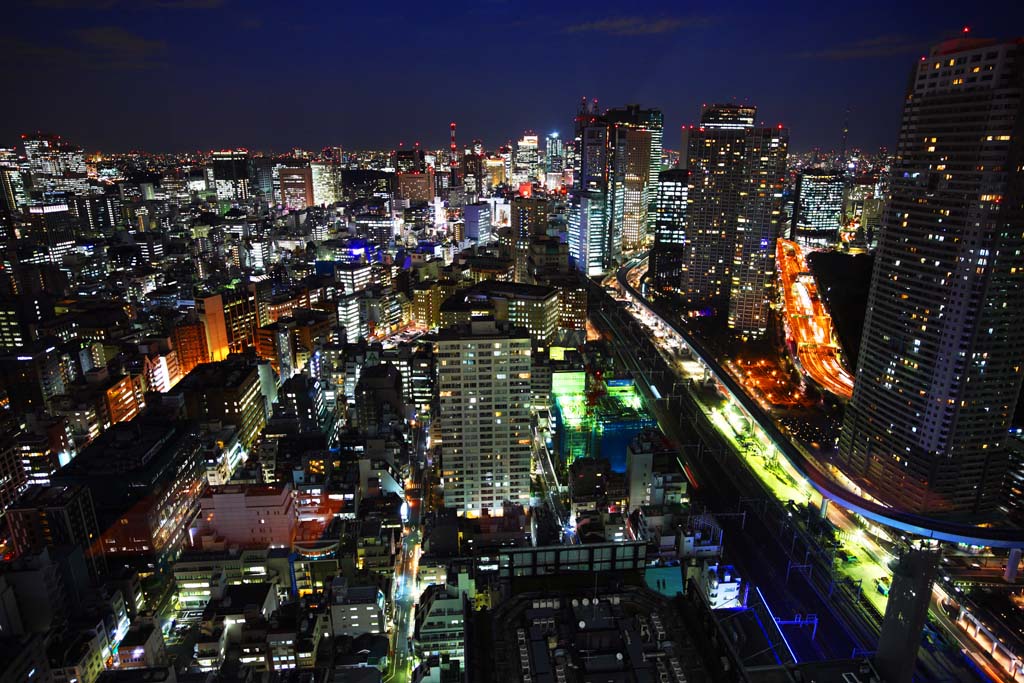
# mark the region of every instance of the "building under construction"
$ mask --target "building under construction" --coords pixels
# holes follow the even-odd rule
[[[567,466],[580,457],[601,457],[610,461],[612,471],[625,472],[626,448],[636,435],[646,428],[656,427],[656,421],[643,407],[642,399],[632,379],[605,379],[600,371],[588,370],[584,371],[554,372],[552,376],[552,395],[557,438],[557,452]]]

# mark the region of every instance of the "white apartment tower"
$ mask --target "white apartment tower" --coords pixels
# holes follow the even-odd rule
[[[526,330],[502,326],[490,319],[481,319],[466,325],[447,328],[439,333],[436,344],[442,449],[442,471],[446,506],[456,509],[460,515],[479,516],[485,508],[491,515],[501,515],[505,501],[524,506],[529,504],[532,445],[529,408],[531,401],[531,338]]]

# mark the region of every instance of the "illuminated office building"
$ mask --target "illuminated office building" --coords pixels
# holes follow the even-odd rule
[[[682,169],[669,169],[659,173],[658,192],[654,222],[654,243],[650,252],[650,271],[655,287],[665,290],[680,291],[684,262],[686,255],[686,214],[689,189],[689,171]]]
[[[512,179],[513,185],[529,182],[537,177],[537,170],[539,166],[539,138],[537,134],[528,130],[517,142],[512,171]]]
[[[235,202],[247,199],[250,191],[249,184],[249,176],[250,172],[248,151],[243,149],[214,151],[211,158],[214,186],[218,200]]]
[[[316,206],[331,205],[339,201],[341,196],[340,189],[341,170],[338,164],[332,161],[321,161],[310,164],[313,202]]]
[[[1024,270],[1024,223],[1021,211],[1024,194],[1019,167],[1024,149],[1022,101],[1024,94],[1024,56],[1020,40],[1001,42],[964,37],[937,44],[916,66],[907,89],[887,208],[872,278],[853,399],[846,410],[838,455],[849,475],[882,499],[912,513],[986,513],[994,509],[1007,467],[1008,428],[1020,392],[1024,349],[1021,274]]]
[[[547,173],[562,173],[565,168],[565,156],[564,145],[562,140],[557,132],[553,132],[546,137],[545,142],[545,165]]]
[[[568,209],[568,238],[571,257],[579,270],[590,276],[601,274],[621,261],[623,251],[632,251],[640,248],[647,239],[650,180],[650,160],[652,155],[654,119],[660,121],[660,111],[639,109],[636,104],[598,114],[596,101],[583,100],[575,118],[573,185]]]
[[[505,501],[521,506],[529,505],[532,443],[530,420],[531,339],[526,331],[499,325],[492,320],[478,319],[469,324],[447,328],[438,333],[435,349],[438,367],[439,415],[441,430],[441,475],[443,480],[445,505],[461,515],[478,516],[485,510],[494,515],[502,515]]]
[[[844,182],[842,176],[838,173],[820,170],[806,170],[798,174],[792,228],[792,239],[806,248],[829,248],[837,243],[841,219],[844,194]]]
[[[279,169],[280,197],[282,206],[290,210],[302,210],[314,203],[312,169],[307,166],[302,167],[283,167]]]
[[[21,136],[29,166],[33,189],[39,192],[66,192],[76,194],[86,194],[89,189],[83,150],[55,135],[36,133]]]
[[[781,215],[781,197],[786,175],[788,131],[781,127],[769,128],[755,126],[756,107],[740,105],[713,105],[704,107],[700,125],[684,128],[685,167],[690,171],[689,202],[687,213],[687,247],[682,289],[688,314],[699,315],[728,313],[728,327],[743,338],[763,336],[767,328],[768,308],[774,277],[774,252]]]

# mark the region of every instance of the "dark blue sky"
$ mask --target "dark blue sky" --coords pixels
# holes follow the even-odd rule
[[[579,97],[598,97],[603,108],[635,102],[665,111],[665,147],[678,148],[680,125],[696,120],[702,102],[740,100],[759,105],[759,119],[790,126],[794,150],[838,147],[845,109],[850,108],[850,144],[867,148],[894,144],[904,87],[914,62],[934,43],[968,25],[976,36],[1010,37],[1024,33],[1024,3],[984,0],[944,10],[941,2],[682,3],[445,1],[384,2],[369,0],[9,0],[0,34],[7,96],[0,117],[0,146],[14,144],[19,133],[34,128],[57,132],[89,149],[173,151],[231,146],[280,150],[337,144],[354,149],[394,147],[401,141],[445,146],[449,121],[457,120],[460,141],[480,137],[490,149],[528,129],[568,132]]]

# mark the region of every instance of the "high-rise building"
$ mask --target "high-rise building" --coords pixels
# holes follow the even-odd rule
[[[226,360],[199,365],[170,390],[170,394],[181,401],[188,419],[198,421],[218,421],[235,426],[239,431],[239,439],[245,448],[249,450],[266,423],[266,400],[261,389],[258,365],[256,357],[233,353]]]
[[[515,272],[514,279],[518,282],[523,282],[526,278],[527,259],[531,240],[535,235],[543,235],[547,228],[548,215],[550,202],[544,196],[515,196],[511,203],[511,233]]]
[[[640,109],[635,105],[598,114],[596,101],[588,102],[584,99],[575,118],[576,129],[572,195],[569,206],[568,225],[570,255],[579,270],[590,276],[601,274],[620,261],[624,249],[630,251],[639,248],[647,238],[653,130],[652,117],[660,121],[660,111]],[[660,165],[660,148],[657,153]]]
[[[788,130],[755,126],[756,107],[729,104],[704,106],[700,125],[684,129],[685,166],[690,172],[687,218],[687,243],[683,284],[683,295],[688,315],[728,312],[728,325],[735,334],[744,337],[756,337],[764,334],[767,326],[767,313],[774,273],[774,252],[781,215],[781,196],[786,174]]]
[[[831,171],[808,169],[800,173],[797,178],[796,194],[792,225],[792,239],[807,248],[826,248],[836,244],[840,227],[844,194],[844,183],[842,175]]]
[[[1024,121],[1024,41],[1001,42],[964,37],[937,44],[916,66],[906,94],[897,152],[892,168],[890,194],[875,263],[853,397],[846,411],[838,454],[848,474],[880,499],[913,513],[986,513],[994,508],[1007,467],[1008,428],[1020,392],[1024,351],[1021,275],[1024,270],[1024,193],[1019,168],[1024,142],[1019,132]]]
[[[609,110],[607,117],[610,122],[645,132],[647,136],[634,136],[634,141],[630,148],[626,182],[627,202],[636,201],[641,181],[645,187],[647,210],[654,213],[657,195],[658,175],[662,169],[663,137],[663,113],[656,109],[643,110],[637,105],[629,105],[622,108]],[[634,156],[642,153],[645,145],[649,161],[644,164]],[[623,238],[627,239],[633,229],[627,226],[624,230]],[[642,166],[647,168],[647,176],[645,180],[639,177],[642,172]],[[642,227],[646,230],[648,224],[644,223]]]
[[[250,180],[249,157],[248,151],[243,149],[223,150],[213,152],[211,159],[214,183],[214,187],[218,200],[235,202],[244,200],[248,198],[250,190],[249,184]]]
[[[313,204],[314,202],[312,169],[306,165],[301,167],[282,167],[279,171],[280,194],[281,204],[289,210],[301,210]]]
[[[649,271],[656,287],[663,290],[680,291],[686,250],[686,222],[687,201],[689,190],[689,171],[682,169],[669,169],[659,173],[658,190],[655,219],[654,243],[650,253]]]
[[[512,181],[514,185],[529,182],[537,177],[537,170],[539,166],[539,138],[537,134],[528,130],[517,142],[512,171]]]
[[[7,512],[6,519],[11,531],[12,541],[18,555],[36,553],[48,546],[70,545],[82,547],[90,574],[95,581],[106,575],[106,565],[100,540],[100,532],[90,490],[80,485],[62,486],[31,486]]]
[[[492,216],[490,205],[484,202],[479,203],[467,205],[464,209],[464,215],[465,235],[466,239],[478,245],[486,245],[492,241]]]
[[[272,200],[274,187],[273,176],[273,161],[270,157],[262,156],[258,156],[249,159],[249,188],[252,194],[258,194],[268,201]]]
[[[46,192],[66,192],[76,194],[85,194],[89,191],[83,150],[67,142],[59,136],[40,133],[22,135],[22,140],[28,162],[34,191],[41,193]]]
[[[426,171],[416,171],[398,172],[397,177],[397,194],[400,198],[407,199],[411,202],[418,203],[429,203],[433,201],[436,193],[435,182],[435,175],[433,167],[427,167]]]
[[[553,132],[545,138],[545,165],[548,173],[562,173],[565,168],[565,158],[564,145],[562,140],[559,136],[558,132]]]
[[[341,199],[341,177],[340,166],[334,161],[311,162],[311,176],[313,204],[320,206],[334,204]]]
[[[531,338],[527,331],[498,325],[493,320],[479,319],[467,325],[446,328],[437,335],[436,348],[438,366],[439,412],[442,440],[442,470],[445,504],[461,515],[478,516],[486,509],[493,515],[502,515],[505,501],[522,506],[529,505],[532,444],[530,421]]]

